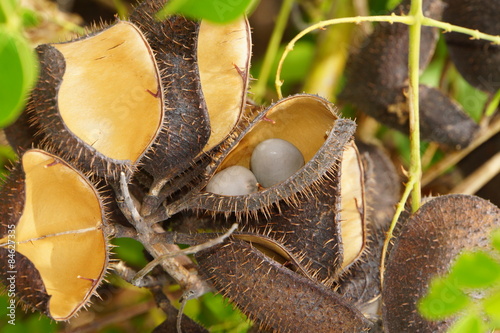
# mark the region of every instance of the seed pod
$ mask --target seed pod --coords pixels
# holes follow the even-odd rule
[[[401,24],[387,24],[383,23],[378,26],[359,51],[351,55],[346,68],[347,82],[338,99],[352,104],[362,111],[375,118],[382,123],[405,133],[409,132],[408,87],[408,26]],[[425,140],[434,141],[458,149],[466,147],[472,140],[479,127],[462,109],[457,103],[451,100],[437,89],[420,85],[419,90],[421,136]],[[438,36],[436,28],[424,27],[422,31],[420,50],[420,70],[424,70],[432,56]],[[435,19],[440,19],[443,4],[438,0],[430,0],[423,3],[426,15]],[[410,3],[406,0],[395,12],[407,12]]]
[[[139,162],[153,142],[161,128],[163,120],[163,107],[162,84],[153,53],[140,30],[130,22],[121,21],[101,31],[67,43],[41,45],[37,49],[40,60],[41,69],[39,81],[32,93],[32,108],[29,112],[35,124],[40,129],[44,141],[62,156],[101,176],[116,177],[119,171],[129,171]]]
[[[447,273],[453,261],[460,252],[474,249],[485,248],[489,246],[488,238],[491,232],[500,227],[500,209],[489,202],[476,196],[462,195],[447,195],[432,199],[420,207],[402,227],[391,251],[386,269],[382,296],[383,302],[383,319],[385,330],[389,332],[445,332],[455,318],[430,322],[421,317],[416,306],[417,302],[427,291],[431,278],[436,275],[443,275]],[[408,274],[408,272],[418,272],[418,274]]]
[[[308,271],[309,275],[328,286],[332,284],[341,270],[346,268],[363,252],[365,241],[364,221],[365,217],[365,208],[363,188],[364,175],[357,151],[351,141],[355,126],[352,121],[338,118],[330,103],[320,97],[308,95],[297,95],[282,100],[261,113],[208,171],[207,181],[219,170],[235,165],[249,167],[252,152],[259,143],[270,138],[278,138],[289,141],[299,149],[304,157],[305,165],[297,172],[283,182],[251,194],[235,196],[224,196],[204,191],[202,183],[198,192],[193,191],[190,197],[179,206],[173,205],[166,208],[174,212],[184,209],[194,209],[237,218],[245,217],[241,222],[245,231],[268,236],[290,249],[292,253]],[[341,194],[342,187],[346,187],[347,192]],[[341,173],[347,180],[341,182]],[[347,157],[344,164],[343,155]],[[343,237],[349,241],[342,242]],[[348,188],[348,182],[353,186]]]
[[[292,271],[266,256],[249,243],[236,239],[196,255],[200,268],[220,292],[228,297],[262,329],[274,332],[358,332],[367,331],[371,325],[353,306],[328,289]]]
[[[449,50],[450,56],[457,69],[470,84],[477,88],[493,94],[497,92],[500,87],[500,50],[499,46],[485,40],[473,39],[469,36],[464,34],[451,32],[444,35]],[[444,0],[447,4],[443,13],[443,20],[452,24],[472,29],[476,29],[482,32],[494,35],[500,35],[500,23],[498,19],[498,12],[500,12],[500,2],[496,1],[466,0]]]
[[[55,320],[67,320],[87,304],[101,282],[107,269],[109,249],[108,241],[103,230],[106,220],[103,204],[103,200],[95,188],[86,177],[58,157],[41,150],[32,149],[24,153],[20,162],[14,170],[0,192],[0,266],[2,282],[15,286],[15,295],[28,307],[44,312]]]
[[[211,151],[227,138],[241,117],[245,104],[249,75],[251,48],[250,28],[245,17],[227,25],[216,25],[203,21],[199,23],[175,16],[162,21],[156,20],[155,15],[165,2],[162,0],[144,1],[131,16],[131,21],[141,28],[154,52],[161,72],[165,98],[165,131],[161,133],[153,149],[144,166],[145,170],[152,175],[154,179],[142,208],[142,213],[147,216],[171,193],[171,189],[178,189],[190,182],[204,170],[209,160],[204,153]],[[185,171],[189,168],[196,169],[195,172]]]
[[[369,212],[367,216],[367,249],[360,258],[346,273],[342,275],[335,289],[345,300],[352,300],[355,306],[368,318],[375,322],[381,323],[380,313],[379,309],[381,302],[380,273],[380,264],[382,249],[385,237],[385,233],[390,223],[395,210],[395,206],[400,196],[400,190],[401,184],[394,166],[388,157],[383,151],[375,146],[356,142],[362,156],[365,168],[366,178],[365,186],[366,200]]]

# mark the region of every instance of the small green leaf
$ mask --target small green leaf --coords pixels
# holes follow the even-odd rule
[[[474,313],[462,317],[461,319],[460,319],[450,327],[447,333],[483,333],[487,331],[484,323],[481,317]]]
[[[420,313],[425,317],[432,320],[436,320],[443,319],[458,312],[463,309],[469,304],[470,300],[457,286],[453,281],[447,278],[438,277],[431,281],[428,294],[421,299],[417,305]]]
[[[32,49],[26,40],[19,33],[7,31],[0,26],[0,102],[0,128],[8,125],[14,121],[20,113],[24,106],[27,93],[33,84],[37,75],[37,62],[36,57]]]
[[[460,288],[482,288],[490,286],[500,278],[500,264],[486,252],[478,251],[476,252],[464,252],[457,258],[450,272],[450,278],[454,280]]]
[[[491,238],[491,243],[494,248],[498,251],[500,251],[500,229],[497,229],[493,231],[490,236]]]
[[[202,19],[218,23],[226,23],[232,21],[242,15],[251,7],[253,0],[171,0],[162,8],[158,14],[158,19],[163,19],[170,15],[177,14],[181,14],[191,18]]]
[[[495,327],[499,328],[500,326],[500,291],[497,291],[497,292],[493,294],[488,296],[487,298],[483,300],[483,307],[484,311],[491,319],[495,326]]]

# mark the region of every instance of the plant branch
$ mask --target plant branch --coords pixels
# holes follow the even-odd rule
[[[409,26],[409,56],[408,60],[409,80],[409,96],[408,100],[409,106],[409,134],[411,151],[410,156],[409,178],[414,180],[412,186],[413,186],[412,197],[412,211],[414,212],[419,208],[421,199],[421,178],[422,172],[421,168],[420,145],[419,110],[419,71],[420,49],[421,23],[423,18],[422,5],[422,0],[413,0],[411,3],[410,14],[414,19],[414,24]]]
[[[450,193],[474,194],[493,178],[500,173],[500,152],[498,152],[485,163],[450,191]]]
[[[451,167],[455,165],[472,151],[495,135],[500,132],[500,119],[490,124],[486,131],[486,132],[477,138],[467,147],[465,149],[448,154],[444,159],[435,164],[423,175],[422,180],[422,187],[427,185],[436,178],[442,174]]]

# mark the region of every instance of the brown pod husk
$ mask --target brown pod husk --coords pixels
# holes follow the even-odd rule
[[[14,150],[19,156],[26,150],[40,145],[40,140],[36,136],[38,129],[30,125],[30,117],[27,111],[25,109],[15,122],[8,127],[4,128],[4,132],[6,137],[9,144]],[[28,104],[30,104],[32,100],[28,100]],[[27,109],[31,108],[33,107],[28,106]]]
[[[493,94],[497,92],[500,87],[500,47],[486,40],[474,39],[467,35],[454,32],[449,32],[444,35],[451,59],[462,76],[472,85],[477,88]],[[493,35],[500,35],[500,22],[497,15],[500,11],[500,2],[496,1],[466,0],[444,0],[447,4],[443,13],[443,21],[456,25],[476,30]]]
[[[213,24],[203,21],[197,23],[178,17],[172,17],[162,22],[156,20],[155,15],[165,1],[146,1],[137,9],[130,19],[144,31],[151,47],[155,50],[165,89],[165,106],[168,111],[166,117],[168,129],[160,138],[144,168],[154,178],[142,209],[143,215],[149,215],[170,195],[190,182],[196,182],[196,176],[203,172],[210,160],[206,154],[227,138],[242,116],[245,105],[249,76],[251,49],[251,35],[247,20],[243,17],[227,25]],[[191,34],[186,30],[195,29]],[[179,51],[179,45],[184,45]]]
[[[352,104],[362,111],[375,118],[382,123],[405,133],[409,131],[408,91],[408,26],[401,24],[383,24],[379,25],[359,50],[351,56],[346,67],[347,82],[338,99]],[[471,142],[479,127],[465,113],[460,106],[436,89],[421,85],[419,91],[421,136],[423,140],[434,141],[458,149],[465,147]],[[435,28],[423,27],[422,32],[420,50],[420,68],[425,69],[433,53],[437,39],[437,32]],[[443,5],[439,0],[424,1],[424,9],[426,16],[436,19],[440,18]],[[406,13],[408,7],[407,2],[394,12],[402,11]]]
[[[357,142],[364,161],[366,175],[365,190],[368,209],[367,220],[367,249],[356,263],[342,276],[335,289],[344,299],[351,300],[356,307],[367,317],[374,321],[380,321],[379,309],[381,301],[380,274],[380,264],[382,249],[385,238],[385,234],[390,224],[400,193],[401,183],[394,166],[388,156],[379,148],[373,145]]]
[[[353,306],[341,298],[334,292],[286,268],[267,257],[250,244],[241,240],[231,240],[225,244],[196,254],[200,269],[210,280],[219,292],[226,296],[263,329],[275,332],[358,332],[367,331],[371,325]]]
[[[182,203],[184,207],[235,218],[241,221],[244,231],[267,236],[287,247],[313,277],[328,286],[332,285],[339,272],[354,262],[363,251],[366,237],[364,225],[365,217],[365,210],[363,186],[364,174],[357,150],[351,141],[355,126],[352,121],[338,118],[331,104],[320,97],[309,95],[297,95],[282,100],[262,112],[208,171],[209,176],[206,181],[218,171],[234,165],[249,167],[251,153],[256,145],[269,138],[279,138],[289,141],[301,151],[305,161],[305,166],[283,182],[248,195],[228,196],[205,192],[193,192],[191,197]],[[341,197],[341,187],[346,187],[346,190]],[[167,209],[179,210],[179,207],[167,207]],[[341,181],[341,174],[345,176],[346,182]]]
[[[241,18],[227,25],[215,24],[205,21],[201,21],[197,45],[197,57],[202,91],[207,107],[211,128],[210,138],[204,148],[204,152],[210,151],[228,137],[241,118],[245,107],[249,79],[250,61],[252,49],[250,28],[246,17]]]
[[[339,97],[353,103],[367,99],[367,103],[371,103],[377,100],[384,105],[390,104],[393,100],[390,90],[399,89],[404,86],[408,76],[408,25],[396,23],[381,23],[376,26],[374,31],[364,42],[360,49],[354,51],[350,56],[346,68],[347,79],[346,84]],[[437,28],[423,27],[421,36],[419,68],[424,69],[433,55],[438,36]],[[422,2],[425,15],[434,19],[440,19],[442,11],[442,3],[438,0],[427,0]],[[392,12],[396,14],[408,13],[410,1],[405,1]],[[370,109],[364,112],[369,113]]]
[[[417,301],[426,294],[430,280],[433,276],[446,274],[457,255],[464,251],[490,247],[489,236],[492,231],[500,227],[500,209],[484,199],[475,196],[459,195],[446,195],[432,199],[420,207],[402,227],[389,256],[385,273],[382,297],[383,301],[383,321],[386,332],[445,332],[456,318],[450,318],[439,321],[428,321],[421,317],[417,309]]]
[[[200,23],[178,16],[172,16],[162,21],[157,20],[155,15],[163,6],[166,1],[146,1],[136,8],[130,18],[131,22],[139,27],[144,34],[148,44],[155,54],[155,58],[161,75],[164,107],[165,111],[164,128],[155,142],[151,151],[148,155],[144,167],[155,179],[166,178],[161,182],[165,182],[190,166],[193,160],[204,148],[210,135],[210,124],[206,106],[202,93],[197,62],[197,41]]]
[[[32,92],[29,112],[33,122],[40,130],[43,141],[60,155],[78,165],[103,177],[116,178],[120,171],[130,173],[148,150],[160,131],[163,123],[163,88],[153,52],[139,29],[129,22],[119,21],[103,30],[70,42],[58,44],[44,44],[37,48],[41,69],[38,83]]]
[[[2,252],[1,271],[2,281],[10,285],[8,278],[14,273],[15,296],[29,307],[42,311],[55,320],[67,320],[86,304],[99,286],[107,269],[109,249],[108,242],[103,230],[106,220],[102,198],[87,178],[61,159],[42,150],[32,149],[25,152],[0,192],[0,247]]]

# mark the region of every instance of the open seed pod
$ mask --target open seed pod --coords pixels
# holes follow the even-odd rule
[[[387,155],[377,146],[356,142],[364,162],[366,177],[365,188],[366,200],[368,208],[367,221],[367,249],[360,258],[346,273],[341,276],[340,280],[336,285],[335,289],[344,299],[349,300],[368,318],[375,322],[381,323],[379,312],[381,301],[380,274],[380,264],[382,249],[385,238],[385,234],[389,226],[395,210],[395,206],[400,196],[401,182],[393,164]]]
[[[15,289],[14,294],[27,306],[45,313],[55,320],[67,320],[87,304],[101,282],[107,269],[109,249],[108,242],[103,230],[106,219],[102,198],[87,178],[61,159],[42,150],[33,149],[25,152],[0,192],[0,275],[4,284],[10,289]]]
[[[168,194],[160,192],[164,186],[166,192],[179,188],[204,170],[208,162],[194,163],[195,159],[206,157],[204,153],[208,152],[227,138],[240,119],[245,105],[250,66],[251,46],[250,28],[245,17],[226,25],[216,25],[203,21],[199,23],[179,17],[171,17],[159,22],[154,16],[166,1],[160,0],[144,1],[131,16],[131,20],[144,32],[150,46],[154,50],[163,81],[166,111],[165,116],[166,131],[161,133],[143,169],[153,176],[150,192],[143,206],[143,215],[149,215]],[[200,171],[180,173],[189,168],[194,168]]]
[[[391,251],[385,273],[382,297],[383,301],[383,321],[386,332],[445,332],[456,318],[451,318],[439,321],[428,321],[421,317],[417,308],[417,301],[424,296],[428,290],[430,281],[433,276],[446,274],[449,270],[453,261],[463,251],[478,249],[487,249],[490,243],[488,238],[491,232],[500,227],[500,209],[489,202],[476,196],[462,195],[446,195],[432,199],[420,207],[418,211],[411,216],[402,227]]]
[[[497,92],[500,87],[500,47],[485,40],[473,39],[464,34],[453,32],[444,34],[449,51],[450,56],[457,69],[469,83],[477,88],[493,94]],[[443,13],[443,21],[460,26],[478,30],[482,32],[494,35],[500,35],[500,22],[498,19],[498,13],[500,10],[500,3],[496,1],[468,0],[444,0],[447,4]]]
[[[306,278],[292,271],[266,256],[251,244],[239,239],[235,239],[196,255],[201,270],[221,293],[225,295],[264,330],[275,332],[358,332],[367,331],[371,325],[357,309],[329,289]]]
[[[160,75],[153,53],[142,32],[132,23],[120,21],[105,29],[77,40],[65,43],[40,45],[37,49],[41,66],[40,78],[32,93],[31,114],[32,120],[39,129],[44,140],[62,156],[101,176],[116,177],[118,171],[128,171],[139,162],[160,132],[163,120],[163,99]]]
[[[364,174],[357,150],[352,142],[355,125],[351,120],[340,119],[329,102],[319,97],[310,95],[297,95],[282,100],[263,111],[209,170],[206,188],[200,187],[200,193],[193,192],[191,197],[182,203],[184,208],[211,212],[223,220],[223,216],[240,219],[244,231],[268,236],[288,248],[313,277],[327,285],[331,285],[339,272],[349,266],[363,252],[365,240]],[[266,188],[261,188],[253,193],[241,195],[227,195],[208,192],[210,184],[220,172],[235,167],[250,167],[252,153],[259,144],[267,140],[278,138],[292,143],[301,154],[305,162],[304,166],[283,181]],[[167,206],[167,210],[181,208]]]

